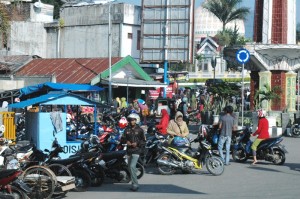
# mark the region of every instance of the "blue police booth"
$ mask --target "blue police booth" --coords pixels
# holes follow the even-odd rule
[[[37,148],[42,150],[47,149],[51,149],[52,142],[57,139],[59,143],[64,149],[65,153],[61,155],[62,158],[66,158],[75,153],[80,147],[82,140],[78,139],[74,141],[69,141],[67,138],[66,124],[67,112],[67,106],[69,105],[81,107],[90,107],[93,112],[92,114],[94,118],[94,132],[91,133],[96,134],[97,111],[97,107],[102,106],[102,105],[79,95],[63,91],[50,91],[49,93],[38,97],[19,102],[20,103],[10,104],[8,109],[23,108],[30,106],[36,105],[37,108],[26,112],[25,126],[27,139],[36,144]]]

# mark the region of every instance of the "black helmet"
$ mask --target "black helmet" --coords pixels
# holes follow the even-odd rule
[[[156,126],[154,125],[150,125],[147,130],[147,134],[152,135],[154,135],[156,131]]]
[[[87,152],[89,149],[89,142],[87,141],[85,141],[81,143],[81,147],[83,151]]]
[[[95,146],[99,144],[100,142],[99,138],[97,138],[99,137],[95,135],[91,135],[90,138],[90,143]]]

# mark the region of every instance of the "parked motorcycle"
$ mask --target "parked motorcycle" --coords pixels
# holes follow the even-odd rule
[[[126,150],[126,145],[122,145],[122,150],[117,151],[105,152],[105,150],[102,146],[97,136],[92,136],[90,139],[89,144],[86,140],[81,146],[82,148],[76,154],[84,153],[89,152],[98,152],[99,156],[95,159],[96,164],[100,165],[104,171],[106,177],[113,179],[119,182],[123,182],[127,183],[131,180],[130,175],[130,173],[128,169],[128,162]],[[137,178],[139,179],[143,176],[144,172],[144,168],[142,164],[138,161],[136,168],[137,166]]]
[[[256,155],[257,153],[257,159],[260,160],[265,160],[271,162],[276,165],[283,165],[285,162],[285,153],[287,153],[287,151],[284,146],[285,145],[280,144],[284,138],[280,137],[274,137],[276,138],[271,138],[263,140],[259,145],[258,144]],[[251,129],[250,131],[248,127],[246,131],[241,132],[241,135],[234,146],[234,149],[232,153],[233,160],[237,162],[245,162],[247,159],[252,158],[252,151],[251,146],[253,142],[252,142],[250,138],[251,136]]]
[[[176,137],[174,138],[172,146],[161,146],[164,151],[157,159],[158,167],[159,172],[164,175],[171,175],[175,173],[177,169],[181,170],[185,173],[190,173],[194,171],[198,171],[202,169],[204,164],[209,172],[213,175],[218,176],[216,175],[221,175],[224,171],[224,166],[223,162],[220,157],[217,156],[212,153],[211,146],[206,140],[201,131],[199,131],[197,138],[191,141],[185,139],[181,139],[181,137]],[[191,148],[191,142],[199,143],[198,149]]]
[[[26,185],[19,177],[22,173],[22,171],[14,169],[10,169],[8,170],[4,170],[0,171],[0,197],[1,199],[3,195],[3,198],[8,195],[12,195],[14,197],[12,198],[26,199],[29,197],[26,195],[32,192],[31,188]]]
[[[17,113],[16,115],[17,119],[16,124],[16,140],[18,141],[25,140],[26,137],[25,132],[25,112],[20,113],[17,117]]]
[[[167,141],[168,137],[159,133],[154,125],[148,127],[146,137],[146,143],[144,153],[143,152],[140,156],[140,163],[141,161],[144,166],[147,166],[152,163],[157,161],[157,159],[161,153],[162,152],[161,148],[162,150],[161,144]]]
[[[297,123],[293,126],[292,131],[292,136],[295,137],[300,137],[300,124],[297,124]]]
[[[218,129],[218,126],[208,125],[200,125],[199,130],[200,131],[202,131],[206,140],[211,144],[211,146],[213,153],[218,154],[218,147],[219,135],[220,133]],[[239,136],[241,136],[240,132],[241,132],[245,129],[240,129],[232,132],[230,151],[231,152],[233,151],[233,147],[236,143],[239,138]],[[224,144],[223,150],[225,150],[225,146]]]

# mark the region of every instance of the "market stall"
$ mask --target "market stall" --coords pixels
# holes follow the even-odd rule
[[[79,129],[79,120],[83,115],[88,116],[91,120],[89,124],[93,126],[92,131],[90,128],[88,136],[97,133],[97,110],[101,105],[102,109],[105,106],[75,94],[59,91],[52,91],[45,95],[17,103],[9,105],[9,109],[26,108],[26,121],[25,119],[26,138],[36,144],[37,147],[42,150],[47,149],[51,149],[51,144],[56,137],[58,141],[63,147],[65,152],[62,156],[64,158],[74,153],[78,150],[83,139],[88,137],[82,137],[81,132]],[[70,107],[74,114],[73,119],[77,120],[73,123],[76,125],[75,134],[72,134],[72,138],[71,140],[67,130],[68,128],[67,116],[70,115]]]

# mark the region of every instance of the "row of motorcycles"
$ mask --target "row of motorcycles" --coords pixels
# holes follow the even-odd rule
[[[230,150],[232,155],[233,160],[237,162],[245,162],[249,159],[253,159],[251,146],[253,142],[251,139],[252,129],[251,125],[244,128],[233,132]],[[280,143],[283,141],[283,137],[281,136],[267,139],[262,141],[259,145],[256,152],[258,160],[264,160],[272,163],[276,165],[281,165],[285,163],[285,155],[287,152],[284,145]],[[199,131],[202,131],[206,138],[212,145],[214,153],[218,153],[218,142],[219,132],[217,126],[207,125],[201,125]]]
[[[65,152],[56,139],[53,141],[51,149],[42,151],[36,148],[34,144],[30,144],[20,148],[10,145],[4,151],[0,151],[3,158],[3,169],[0,173],[0,194],[17,196],[17,198],[39,198],[63,197],[71,190],[79,192],[85,191],[91,186],[101,186],[105,178],[111,178],[114,182],[127,183],[131,180],[126,152],[126,145],[123,145],[123,150],[109,152],[105,152],[98,137],[94,135],[90,137],[90,139],[85,141],[81,144],[82,148],[73,155],[65,159],[61,159],[59,154]],[[18,178],[27,169],[35,166],[41,166],[49,168],[56,176],[70,176],[74,177],[74,184],[57,184],[52,194],[48,193],[47,197],[39,195],[38,197],[36,191],[38,187],[29,185]],[[144,168],[141,164],[137,164],[137,177],[140,178],[144,175]],[[49,186],[49,184],[44,186]]]

